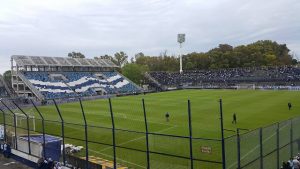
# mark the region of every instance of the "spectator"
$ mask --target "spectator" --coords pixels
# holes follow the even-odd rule
[[[39,158],[39,160],[37,162],[37,168],[40,169],[41,169],[44,164],[44,160],[46,160],[42,157],[43,158]]]
[[[4,157],[9,158],[10,158],[11,154],[11,149],[9,144],[5,143],[4,143],[3,147],[3,151]]]
[[[183,73],[175,72],[150,72],[151,76],[162,85],[173,87],[184,85],[194,86],[201,85],[213,85],[215,84],[227,86],[230,84],[249,83],[256,83],[275,82],[284,83],[288,85],[292,85],[296,82],[300,82],[300,69],[298,68],[287,66],[281,67],[263,67],[241,68],[228,69],[208,70],[202,70],[184,71]]]
[[[300,163],[297,159],[297,158],[296,156],[293,160],[293,169],[299,169],[300,167]]]
[[[48,161],[47,167],[49,168],[47,169],[53,169],[54,167],[54,161],[50,158],[46,161]]]
[[[60,162],[56,162],[54,168],[55,169],[62,169]]]
[[[289,162],[288,160],[289,169],[292,169],[293,167],[293,158],[290,158]]]
[[[1,142],[0,147],[0,152],[3,153],[4,147],[4,142]]]
[[[281,169],[289,169],[289,166],[287,162],[282,162],[282,164]]]

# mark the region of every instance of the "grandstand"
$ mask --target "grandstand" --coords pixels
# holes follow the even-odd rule
[[[280,67],[262,67],[240,68],[203,70],[185,71],[181,74],[178,72],[153,72],[147,73],[146,77],[154,87],[166,88],[179,87],[190,87],[215,88],[238,88],[238,86],[300,86],[300,68],[296,67],[288,66],[282,66]]]
[[[11,56],[12,83],[12,87],[18,96],[29,97],[34,97],[40,100],[55,99],[73,97],[81,96],[82,97],[89,96],[123,94],[132,94],[141,92],[141,88],[116,71],[117,66],[110,60],[106,59],[93,59],[79,58],[57,57],[31,56],[16,55]]]

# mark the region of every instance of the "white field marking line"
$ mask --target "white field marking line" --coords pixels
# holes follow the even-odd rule
[[[250,151],[243,156],[242,156],[240,160],[244,159],[246,157],[250,154],[256,149],[260,147],[258,144],[256,147],[255,147]],[[263,143],[269,140],[270,138],[271,140],[271,136],[272,137],[277,134],[275,133],[273,134],[264,140],[263,139]],[[234,167],[235,164],[237,164],[237,162],[234,162],[233,164],[229,166],[229,169],[233,167]],[[279,129],[280,130],[286,127],[287,126],[289,125],[287,123],[286,125]]]
[[[168,126],[173,126],[168,124],[163,123],[150,121],[148,119],[148,123],[158,124]],[[134,118],[128,118],[131,120],[135,121],[139,121],[144,122],[144,120],[142,120]],[[109,116],[110,118],[110,115],[104,115],[104,113],[102,113],[101,116],[105,116],[105,117]],[[118,113],[116,114],[121,114],[125,115],[126,119],[127,117],[125,113]],[[122,117],[119,116],[119,118],[124,118],[124,116]]]
[[[127,118],[126,114],[124,113],[114,113],[114,117],[123,118]],[[105,114],[101,114],[101,116],[110,117],[112,116],[110,114],[108,115],[109,114],[105,115],[107,114],[103,115]]]
[[[140,165],[132,162],[129,162],[129,161],[118,158],[115,159],[122,161],[123,161],[130,164],[143,168],[147,168],[145,167]],[[101,155],[109,157],[113,157],[113,156],[103,153],[102,153],[98,151],[92,150],[88,150],[91,151],[97,154],[101,154]]]
[[[134,139],[124,142],[120,144],[118,145],[120,146],[131,142],[141,139],[146,137],[144,136],[140,136],[142,137],[138,137]],[[165,129],[158,131],[159,132],[163,132],[169,130],[170,130],[177,127],[177,125],[176,125],[169,127]],[[104,151],[112,148],[113,147],[109,147],[105,148],[99,151],[99,152],[103,152]]]

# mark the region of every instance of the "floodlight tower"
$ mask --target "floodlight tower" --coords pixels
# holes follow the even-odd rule
[[[181,53],[182,43],[185,42],[185,34],[178,34],[177,39],[178,44],[179,42],[180,47],[179,51],[180,63],[180,73],[182,73],[183,72],[182,67],[182,54]]]

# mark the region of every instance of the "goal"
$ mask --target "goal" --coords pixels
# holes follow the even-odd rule
[[[19,128],[23,129],[27,129],[27,118],[24,114],[16,113],[15,112],[16,118],[16,127]],[[36,130],[35,117],[34,115],[30,115],[28,114],[29,129],[32,131],[35,131]],[[12,120],[14,120],[13,117]],[[13,121],[12,124],[14,123]]]
[[[236,88],[237,90],[242,89],[255,90],[255,86],[256,88],[255,84],[239,84],[235,86],[237,87]]]

